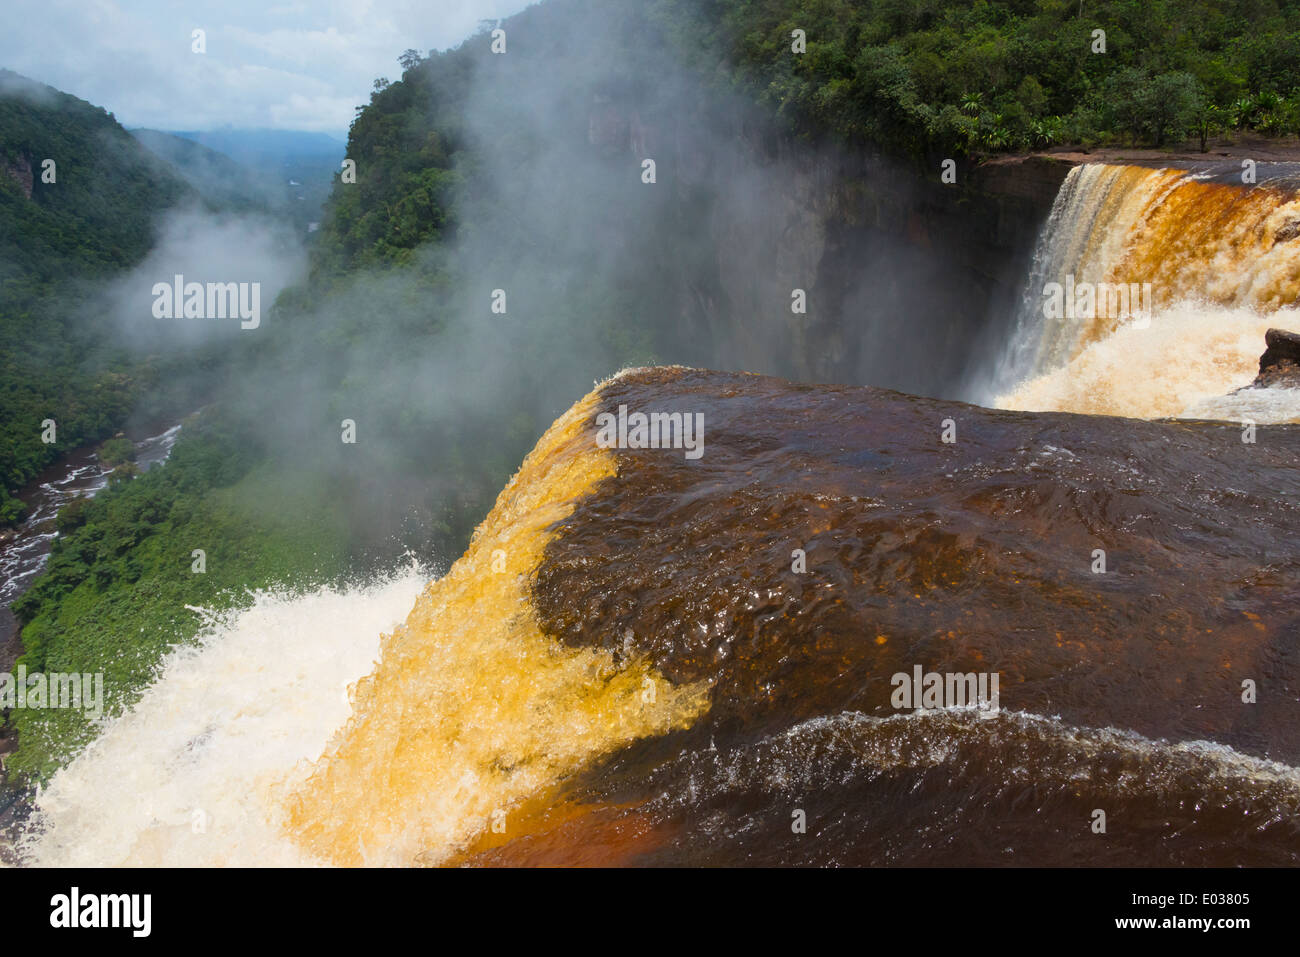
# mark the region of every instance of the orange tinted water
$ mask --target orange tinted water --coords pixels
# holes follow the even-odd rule
[[[292,804],[291,835],[319,855],[341,863],[843,863],[1274,863],[1299,861],[1300,659],[1299,428],[1261,428],[1253,446],[1232,426],[996,412],[869,389],[802,386],[759,376],[665,369],[626,373],[584,400],[548,434],[499,501],[462,563],[425,595],[357,693],[356,714]],[[914,714],[891,705],[892,675],[926,671],[997,673],[1002,712],[987,718],[966,710]],[[619,408],[704,414],[705,454],[694,461],[678,449],[596,449],[596,414]],[[523,561],[502,578],[482,563],[501,544]],[[1090,831],[1094,810],[1108,814],[1107,835]],[[1257,683],[1258,702],[1242,702],[1243,678]],[[806,553],[806,571],[792,570],[794,550]],[[941,441],[946,419],[957,430],[955,443]],[[1097,548],[1105,551],[1106,572],[1094,572]]]

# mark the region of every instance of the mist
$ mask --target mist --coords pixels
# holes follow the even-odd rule
[[[114,326],[114,334],[124,347],[152,352],[193,348],[255,329],[280,292],[306,278],[307,253],[303,243],[289,225],[268,215],[215,213],[194,205],[166,211],[158,225],[155,245],[142,262],[128,272],[109,281],[96,298],[105,305],[105,316]],[[154,314],[158,284],[172,285],[177,274],[187,283],[245,283],[256,286],[259,308],[255,319],[241,322],[239,316],[186,318],[182,315],[161,318]]]
[[[357,182],[337,181],[310,270],[294,236],[262,219],[175,211],[160,224],[156,249],[105,297],[124,340],[146,350],[187,343],[232,351],[223,392],[264,446],[299,474],[326,475],[361,552],[393,559],[411,550],[436,566],[454,559],[499,489],[548,425],[597,382],[628,366],[675,364],[778,375],[800,380],[870,384],[935,395],[949,388],[960,349],[934,359],[963,302],[944,250],[902,243],[885,210],[869,220],[838,185],[852,175],[898,206],[916,200],[917,181],[885,158],[790,140],[759,110],[681,61],[643,10],[582,2],[552,2],[505,20],[506,53],[493,53],[489,25],[457,50],[425,60],[405,73],[402,89],[374,96],[402,97],[401,121],[427,133],[419,143],[430,156],[448,155],[445,187],[412,188],[412,202],[434,204],[447,218],[435,237],[385,260],[361,243],[344,269],[327,262],[360,226],[338,219],[349,190],[375,190],[368,156],[357,155]],[[243,329],[236,320],[155,319],[149,291],[177,274],[196,282],[261,282],[263,314],[259,327]],[[350,422],[354,441],[340,438]]]

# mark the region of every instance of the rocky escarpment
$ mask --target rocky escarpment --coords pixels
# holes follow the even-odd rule
[[[602,93],[592,96],[584,122],[586,146],[611,164],[655,158],[659,183],[671,188],[679,227],[693,238],[677,251],[676,292],[681,327],[693,341],[715,343],[709,364],[775,372],[805,381],[868,382],[915,393],[955,396],[993,317],[1013,315],[1038,232],[1073,161],[1037,156],[989,165],[937,156],[911,162],[887,158],[869,149],[805,143],[771,130],[769,121],[734,109],[708,119],[650,108],[635,96]]]
[[[21,155],[9,161],[0,164],[0,170],[10,179],[18,184],[24,195],[28,200],[32,197],[34,178],[31,162],[28,157]]]
[[[714,209],[711,226],[718,251],[718,276],[731,317],[777,316],[789,331],[790,374],[802,380],[875,383],[913,393],[954,395],[991,317],[1010,311],[1018,296],[1037,233],[1071,164],[1043,160],[1012,168],[957,164],[954,182],[944,182],[942,158],[935,158],[929,171],[864,153],[808,150],[786,144],[767,161],[782,173],[767,177],[781,186],[766,202],[782,210],[781,217],[754,217],[752,196],[736,196],[726,189]],[[795,286],[807,293],[807,314],[793,314],[789,302]],[[741,368],[762,367],[741,357]],[[753,339],[756,351],[771,344]]]

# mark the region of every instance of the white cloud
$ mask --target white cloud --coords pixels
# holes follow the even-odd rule
[[[46,0],[9,19],[0,37],[0,64],[110,110],[124,125],[187,130],[266,127],[344,133],[356,107],[368,101],[374,78],[400,74],[397,58],[407,47],[426,52],[455,45],[473,32],[480,20],[505,17],[529,5],[530,0],[329,0],[318,3],[282,3],[267,7],[256,0],[225,0],[176,5],[166,0]],[[199,27],[207,32],[207,54],[191,53],[191,31]]]

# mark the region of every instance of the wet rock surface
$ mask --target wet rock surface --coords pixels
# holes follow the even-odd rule
[[[1260,360],[1259,374],[1252,384],[1253,387],[1273,387],[1300,388],[1300,334],[1275,328],[1266,331],[1266,350]]]

